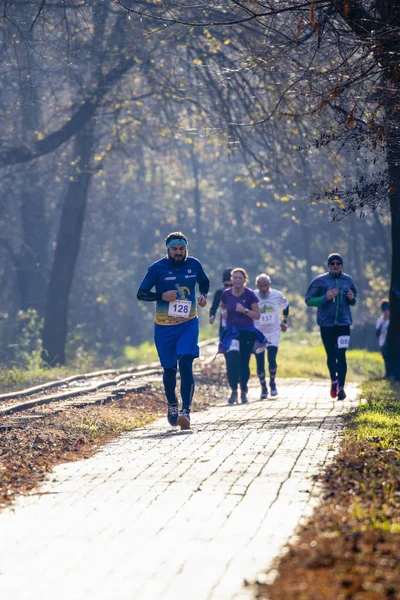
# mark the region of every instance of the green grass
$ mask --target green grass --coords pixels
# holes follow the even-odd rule
[[[295,378],[299,377],[306,378],[329,379],[326,363],[326,356],[319,333],[293,333],[282,334],[277,362],[279,366],[278,373],[278,378]],[[380,353],[361,350],[349,350],[347,354],[348,370],[347,381],[361,381],[372,378],[381,378],[384,372],[383,360]],[[255,375],[255,360],[252,358],[252,374]]]
[[[390,447],[400,449],[400,384],[384,380],[380,381],[372,381],[363,383],[361,389],[364,402],[356,412],[350,423],[349,435],[359,440],[366,440],[379,441],[380,445],[385,448]]]
[[[67,377],[74,374],[93,371],[115,367],[132,366],[158,361],[158,356],[153,343],[146,342],[138,346],[127,346],[123,348],[121,357],[117,359],[110,359],[97,364],[91,356],[89,361],[85,363],[84,358],[64,367],[57,367],[52,369],[40,368],[25,370],[18,368],[0,369],[0,393],[37,385],[44,382]],[[319,333],[288,332],[282,336],[282,342],[279,350],[278,359],[279,369],[278,378],[291,378],[295,377],[327,379],[328,375],[325,352],[321,343]],[[361,350],[349,350],[348,355],[348,380],[361,381],[371,378],[379,378],[383,376],[383,361],[380,353]],[[200,328],[200,341],[212,338],[217,335],[217,327],[206,324]],[[253,357],[251,364],[253,376],[255,373],[255,361]]]
[[[352,475],[353,481],[358,483],[359,489],[349,511],[356,521],[353,530],[377,530],[390,534],[400,534],[399,504],[397,494],[400,471],[400,383],[395,383],[384,380],[364,382],[361,386],[363,402],[351,417],[346,432],[345,447],[353,450],[345,454],[343,464],[351,466],[362,461],[363,469]]]
[[[52,369],[43,367],[44,368],[24,369],[14,367],[9,369],[0,369],[0,393],[6,393],[12,391],[35,386],[45,382],[65,378],[79,372],[82,372],[73,367],[57,367]]]
[[[124,349],[124,363],[133,366],[153,362],[158,360],[158,355],[155,347],[153,343],[149,342],[146,342],[137,347],[131,346],[126,346]]]

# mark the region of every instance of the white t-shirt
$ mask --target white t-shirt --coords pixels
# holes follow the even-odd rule
[[[258,321],[254,321],[255,326],[266,336],[270,343],[270,345],[277,346],[279,345],[281,332],[280,327],[280,310],[288,307],[288,302],[285,297],[280,291],[271,288],[265,298],[262,298],[258,289],[254,290],[254,292],[258,299],[261,317]]]
[[[378,344],[380,348],[382,348],[386,340],[388,328],[389,326],[389,320],[384,321],[384,318],[382,314],[377,320],[376,325],[376,329],[382,328],[378,339]]]

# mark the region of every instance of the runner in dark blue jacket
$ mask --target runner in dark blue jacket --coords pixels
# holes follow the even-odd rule
[[[340,254],[334,253],[328,256],[328,267],[329,271],[315,278],[310,284],[306,293],[305,301],[308,306],[318,307],[317,316],[317,322],[320,327],[321,336],[327,355],[327,363],[331,378],[331,397],[340,400],[344,400],[346,396],[344,389],[345,379],[347,371],[346,352],[349,345],[350,335],[350,327],[352,320],[350,307],[356,305],[357,292],[352,277],[342,272],[343,266],[343,260]]]

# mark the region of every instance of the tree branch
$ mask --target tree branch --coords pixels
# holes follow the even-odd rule
[[[29,146],[25,145],[15,146],[11,148],[7,148],[0,151],[0,169],[9,166],[29,162],[39,157],[53,152],[77,133],[90,119],[95,113],[105,95],[108,93],[110,87],[116,83],[135,63],[133,58],[127,60],[111,71],[106,75],[96,91],[91,97],[87,99],[65,124],[56,131],[51,133]]]

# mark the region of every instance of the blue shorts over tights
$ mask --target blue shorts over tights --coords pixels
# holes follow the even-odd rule
[[[185,354],[191,355],[195,358],[199,357],[200,353],[198,344],[199,324],[198,318],[196,317],[186,322],[175,325],[166,326],[155,324],[154,335],[154,339],[161,364],[163,368],[170,368],[176,365],[180,355]]]

